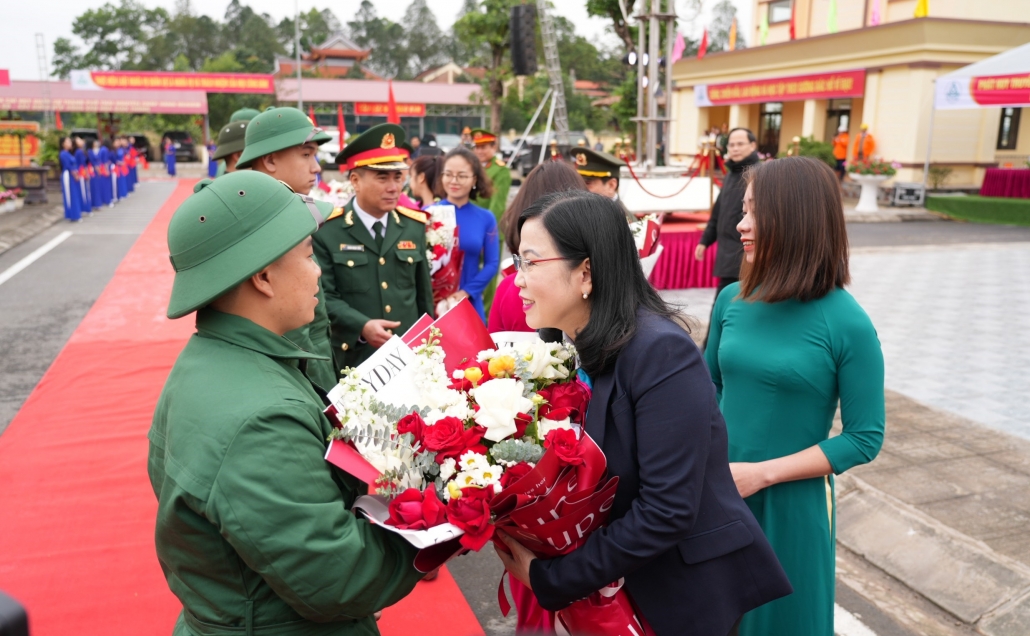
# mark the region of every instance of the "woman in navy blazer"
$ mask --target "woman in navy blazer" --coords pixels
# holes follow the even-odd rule
[[[561,329],[576,344],[582,367],[593,380],[594,390],[586,420],[586,431],[606,453],[609,472],[620,479],[608,527],[593,533],[579,549],[559,558],[539,559],[508,535],[499,533],[512,554],[497,550],[509,573],[531,588],[542,607],[555,612],[619,579],[644,618],[657,635],[725,636],[733,633],[743,613],[793,591],[760,527],[737,491],[728,464],[726,427],[703,358],[671,307],[665,304],[643,275],[630,231],[619,206],[602,196],[579,192],[563,192],[544,197],[521,213],[517,281],[529,327]]]

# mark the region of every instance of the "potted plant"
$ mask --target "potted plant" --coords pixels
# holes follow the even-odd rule
[[[879,211],[877,200],[878,189],[881,184],[895,175],[898,164],[891,162],[887,162],[874,158],[849,163],[848,172],[852,179],[861,185],[860,199],[855,209],[856,212],[875,212]]]

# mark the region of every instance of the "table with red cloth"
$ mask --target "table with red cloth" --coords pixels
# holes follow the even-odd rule
[[[702,261],[697,261],[693,255],[702,236],[705,224],[694,221],[680,221],[667,218],[661,228],[660,243],[664,248],[649,279],[656,289],[663,290],[695,288],[715,288],[719,279],[713,275],[717,249],[716,244],[711,245],[706,251]]]
[[[1020,169],[988,168],[980,192],[980,196],[991,197],[1024,198],[1030,198],[1030,169]]]

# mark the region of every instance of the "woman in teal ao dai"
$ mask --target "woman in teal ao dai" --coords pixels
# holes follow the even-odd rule
[[[847,238],[838,182],[831,169],[818,161],[797,156],[760,164],[749,176],[740,230],[745,252],[741,281],[725,288],[716,299],[706,357],[729,433],[729,457],[735,482],[772,545],[794,589],[793,594],[767,604],[745,615],[740,625],[740,636],[833,636],[836,522],[832,476],[873,460],[882,445],[885,423],[883,358],[877,335],[868,315],[843,287],[849,282]],[[843,426],[841,435],[828,437],[839,401]]]

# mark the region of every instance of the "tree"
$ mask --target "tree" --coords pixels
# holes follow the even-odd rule
[[[636,27],[632,26],[625,20],[619,0],[587,0],[587,15],[611,19],[614,33],[619,37],[622,42],[626,52],[635,51],[636,47],[635,37],[637,32]],[[632,16],[635,0],[623,0],[627,16]]]
[[[109,2],[96,9],[88,10],[74,20],[71,32],[84,42],[87,50],[81,54],[71,41],[62,37],[55,41],[54,56],[54,74],[60,77],[67,77],[70,70],[77,68],[121,69],[146,69],[152,66],[148,61],[148,51],[153,39],[166,31],[170,15],[162,8],[148,9],[136,0],[122,0],[117,6]]]
[[[730,32],[737,13],[736,6],[729,0],[720,0],[713,8],[713,19],[708,29],[709,35],[709,45],[708,50],[711,52],[728,50]],[[736,48],[747,48],[744,35],[738,28],[736,43]]]
[[[380,18],[370,0],[363,0],[353,20],[347,23],[347,29],[352,40],[361,47],[373,50],[364,64],[374,72],[385,77],[407,77],[407,54],[404,44],[405,36],[403,27],[386,18]]]
[[[433,13],[427,5],[426,0],[412,0],[406,11],[401,23],[406,35],[406,49],[408,57],[407,68],[408,73],[413,76],[445,62],[445,55],[442,44],[444,38]]]
[[[511,6],[521,4],[520,0],[481,0],[479,9],[465,14],[454,25],[455,36],[462,40],[470,49],[476,52],[470,63],[486,68],[486,76],[484,82],[485,94],[490,107],[492,132],[499,135],[501,131],[504,80],[511,75],[509,26]]]
[[[575,69],[576,78],[600,82],[619,82],[626,76],[626,66],[621,63],[621,55],[601,51],[588,39],[575,33],[575,25],[566,18],[559,16],[552,16],[556,34],[558,53],[564,70]],[[544,66],[542,44],[539,48],[540,66]]]
[[[313,8],[309,11],[300,15],[300,44],[302,51],[308,51],[324,42],[333,34],[342,30],[342,24],[333,12],[329,9],[320,10]],[[293,18],[284,18],[276,28],[281,43],[293,55],[297,54],[294,47],[295,37],[295,27]]]
[[[467,67],[480,51],[474,49],[475,43],[467,43],[463,41],[456,35],[452,26],[450,37],[445,39],[443,46],[446,54],[454,63],[462,67]],[[478,0],[464,0],[463,4],[456,16],[455,23],[468,13],[479,11]]]

